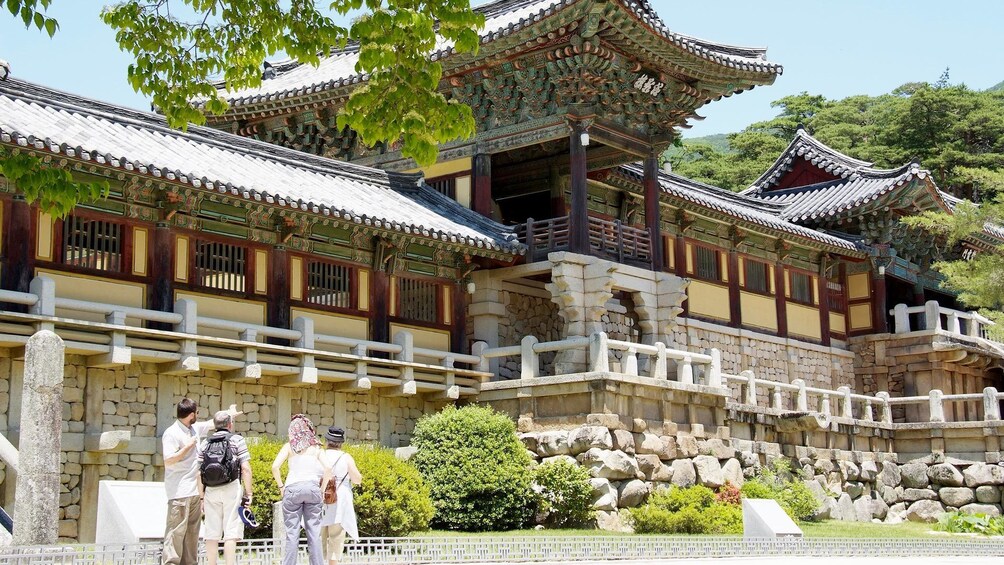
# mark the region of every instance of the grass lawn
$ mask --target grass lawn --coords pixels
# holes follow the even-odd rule
[[[935,524],[928,524],[909,522],[894,525],[870,523],[847,522],[830,520],[822,522],[800,524],[806,538],[924,538],[942,536],[946,534],[932,530]],[[542,537],[609,536],[633,536],[629,534],[592,529],[539,530],[528,529],[503,532],[487,532],[477,533],[435,530],[413,534],[422,537],[526,537],[535,536]],[[689,537],[684,535],[673,535],[673,537]]]

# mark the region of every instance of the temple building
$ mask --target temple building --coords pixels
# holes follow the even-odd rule
[[[226,93],[231,108],[206,126],[172,131],[161,118],[8,77],[0,82],[0,155],[27,154],[83,180],[108,180],[111,193],[58,219],[29,203],[13,182],[0,176],[0,432],[17,445],[25,342],[38,329],[52,329],[65,340],[61,538],[93,541],[98,480],[160,480],[164,473],[158,441],[182,395],[197,400],[202,417],[234,402],[246,411],[235,430],[252,435],[280,435],[292,413],[306,413],[319,423],[344,425],[350,440],[406,446],[416,419],[451,402],[487,401],[519,420],[520,429],[588,422],[641,431],[666,426],[718,440],[760,441],[769,413],[729,409],[728,390],[756,403],[756,380],[773,383],[771,410],[805,409],[806,387],[835,394],[873,395],[976,394],[1000,383],[1004,351],[984,334],[989,321],[961,309],[930,265],[941,258],[970,256],[1004,242],[1004,231],[993,226],[953,249],[898,220],[929,210],[951,211],[958,201],[940,190],[919,163],[887,171],[833,150],[801,129],[778,160],[746,191],[734,193],[660,170],[659,156],[707,103],[773,82],[783,71],[762,50],[714,43],[669,31],[646,1],[499,0],[478,8],[487,17],[478,54],[432,53],[443,66],[442,93],[471,106],[478,124],[475,138],[443,144],[437,164],[419,169],[394,143],[370,148],[336,125],[337,111],[364,77],[355,71],[356,48],[335,49],[316,66],[277,62],[259,89]],[[935,418],[928,406],[896,406],[869,440],[878,451],[893,452],[892,423]],[[989,417],[976,401],[947,407],[943,419]],[[587,382],[590,374],[618,390],[608,405]],[[0,506],[10,507],[16,485],[1,472]],[[771,435],[772,440],[803,448],[818,439]],[[855,450],[854,439],[843,445],[827,435],[820,446]],[[852,417],[873,418],[871,400]]]

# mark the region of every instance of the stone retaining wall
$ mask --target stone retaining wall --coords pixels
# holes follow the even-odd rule
[[[208,419],[216,411],[233,403],[246,413],[235,420],[235,431],[249,437],[264,436],[283,438],[291,414],[306,413],[319,428],[336,424],[345,428],[349,441],[378,442],[388,446],[408,445],[415,423],[422,415],[442,408],[440,403],[429,403],[419,397],[382,397],[376,391],[358,392],[335,391],[333,383],[321,383],[307,387],[278,387],[275,378],[263,378],[258,382],[224,382],[214,370],[188,376],[158,375],[156,365],[140,363],[117,369],[87,368],[83,357],[69,356],[65,365],[59,536],[64,541],[93,539],[98,480],[162,481],[163,459],[159,437],[174,421],[176,402],[186,396],[199,403],[199,419]],[[0,430],[15,444],[18,430],[19,392],[23,362],[0,356]],[[112,452],[87,450],[88,436],[115,430],[130,430],[133,438]],[[12,510],[14,486],[0,465],[0,505]]]
[[[558,307],[548,298],[523,294],[506,290],[499,293],[506,312],[505,316],[499,318],[499,346],[518,345],[524,336],[533,335],[541,342],[562,340],[563,323],[558,314]],[[498,375],[501,379],[518,379],[520,375],[520,360],[517,356],[500,360]],[[554,352],[541,354],[541,368],[544,374],[553,374]]]

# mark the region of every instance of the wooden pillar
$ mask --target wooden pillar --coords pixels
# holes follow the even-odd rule
[[[687,259],[686,252],[686,243],[683,234],[680,233],[675,236],[675,271],[676,275],[682,278],[687,277],[686,266]],[[684,300],[682,304],[683,310],[679,316],[686,317],[689,311],[689,300]]]
[[[270,265],[255,266],[258,268],[269,268],[268,285],[267,326],[281,328],[291,328],[290,295],[290,276],[289,272],[290,266],[288,252],[283,246],[277,246],[271,250]],[[280,344],[288,344],[288,340],[277,340],[273,342]],[[273,343],[270,338],[269,342]]]
[[[730,249],[726,262],[727,271],[729,276],[729,326],[736,328],[742,327],[743,323],[743,311],[739,293],[739,255],[735,249]]]
[[[582,134],[587,133],[583,122],[573,119],[570,123],[570,161],[571,183],[571,197],[569,221],[569,250],[574,253],[589,254],[590,249],[588,229],[587,178],[586,150],[582,142]]]
[[[466,353],[470,353],[467,343],[466,318],[468,294],[466,291],[466,283],[461,281],[452,285],[451,316],[451,349],[453,352]]]
[[[786,296],[785,292],[786,278],[785,267],[783,262],[779,261],[775,263],[774,272],[774,279],[776,311],[778,331],[778,337],[787,337],[788,333],[787,329],[786,302]]]
[[[12,200],[10,208],[3,230],[5,236],[4,247],[6,258],[2,275],[2,289],[23,292],[28,292],[31,279],[34,275],[35,257],[35,245],[33,211],[22,195],[15,195]]]
[[[888,333],[888,308],[887,301],[886,282],[884,274],[873,273],[872,285],[873,327],[875,333]]]
[[[923,285],[918,281],[914,286],[914,306],[923,306],[926,302],[926,298]]]
[[[491,166],[491,155],[486,153],[476,153],[473,157],[472,163],[473,173],[473,184],[472,207],[478,213],[491,219],[492,215]]]
[[[149,303],[151,309],[166,312],[173,312],[174,308],[173,283],[174,278],[175,246],[170,225],[165,223],[158,223],[153,231],[150,250],[151,270],[150,298]],[[172,325],[153,322],[149,322],[149,328],[168,330],[172,329]]]
[[[370,283],[370,302],[371,306],[370,333],[370,340],[384,342],[390,342],[389,328],[390,275],[382,270],[376,269],[371,272]]]
[[[818,285],[819,307],[821,330],[821,339],[823,345],[829,346],[831,342],[830,331],[829,300],[829,291],[828,280],[822,272],[818,278]]]
[[[644,176],[645,224],[650,236],[652,260],[651,267],[653,271],[662,271],[664,267],[664,256],[662,245],[660,218],[660,203],[659,198],[661,192],[658,177],[659,170],[658,165],[658,158],[654,148],[646,158],[644,164]]]

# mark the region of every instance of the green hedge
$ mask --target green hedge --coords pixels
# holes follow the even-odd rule
[[[590,475],[586,469],[567,460],[559,460],[540,464],[532,470],[533,489],[539,494],[540,513],[544,515],[543,523],[549,526],[559,528],[580,526],[590,521],[594,514],[592,507],[593,489],[589,481]]]
[[[253,480],[252,484],[253,490],[252,509],[261,527],[256,531],[245,530],[245,537],[255,539],[272,538],[273,506],[280,498],[279,490],[272,476],[271,467],[274,460],[284,442],[262,437],[249,438],[247,440],[250,456],[250,462]],[[282,470],[283,477],[288,473],[288,465],[284,464]]]
[[[715,491],[703,486],[697,485],[689,488],[671,487],[667,489],[661,489],[652,494],[646,504],[630,510],[634,532],[644,534],[738,534],[743,532],[742,513],[741,506],[730,502],[723,502],[716,499]]]
[[[775,500],[793,520],[800,521],[810,520],[819,508],[819,502],[802,480],[792,475],[789,461],[782,459],[776,459],[768,465],[762,468],[760,472],[756,477],[745,482],[741,489],[743,498],[770,499]]]
[[[529,525],[536,509],[536,497],[531,488],[530,460],[523,445],[516,435],[514,423],[506,415],[483,406],[449,407],[440,412],[424,416],[416,425],[412,443],[418,450],[413,460],[430,487],[435,511],[433,526],[442,529],[468,531],[502,531],[516,529]]]

